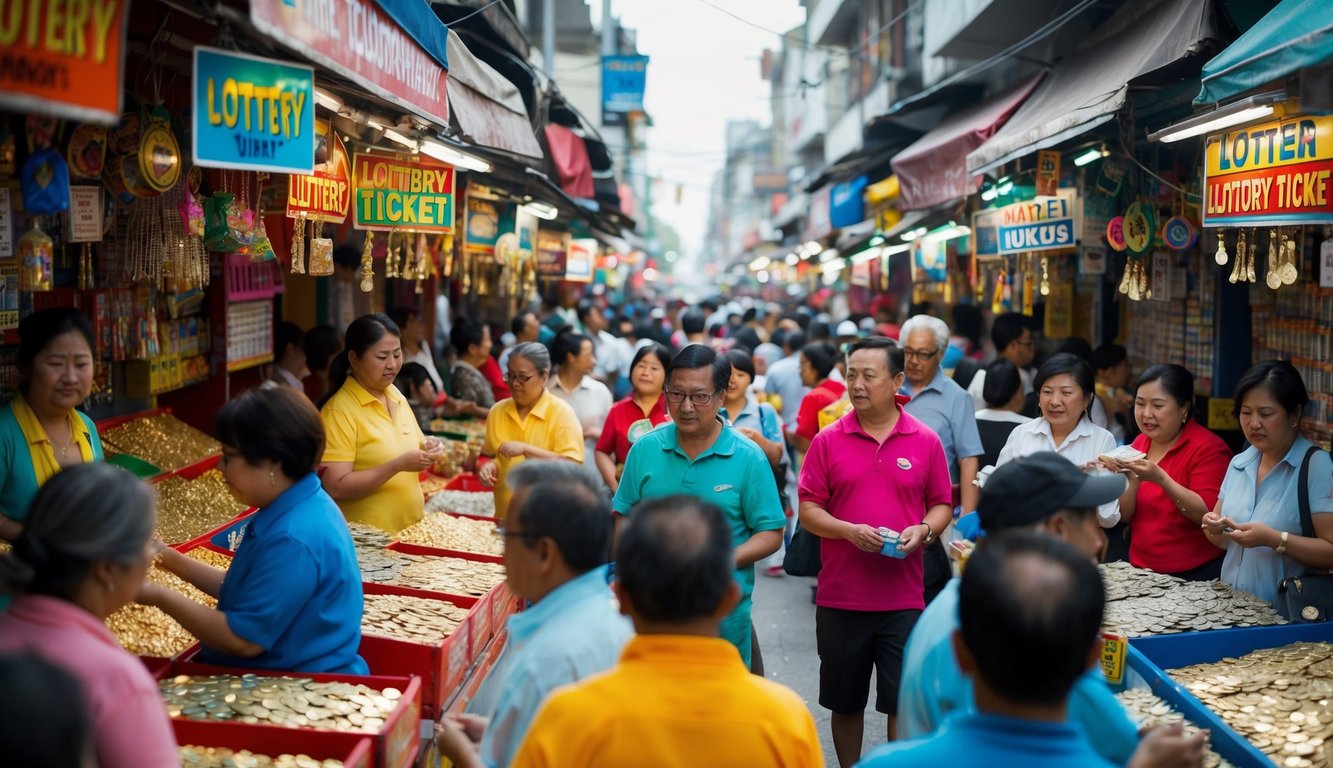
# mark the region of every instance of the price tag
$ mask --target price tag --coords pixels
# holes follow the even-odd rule
[[[1117,685],[1123,682],[1124,678],[1128,641],[1126,636],[1112,634],[1103,634],[1101,660],[1103,672],[1108,682],[1113,685]]]
[[[1320,250],[1320,287],[1327,288],[1333,287],[1333,239],[1326,239],[1322,244]]]
[[[1208,405],[1207,427],[1215,431],[1233,431],[1239,429],[1239,424],[1234,415],[1234,398],[1209,398]]]

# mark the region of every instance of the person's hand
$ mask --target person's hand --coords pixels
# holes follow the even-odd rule
[[[758,430],[750,427],[741,427],[736,430],[762,447],[768,442]]]
[[[1281,537],[1279,532],[1266,524],[1255,522],[1237,523],[1229,518],[1223,518],[1223,526],[1233,529],[1229,531],[1224,531],[1223,535],[1245,548],[1264,547],[1275,548],[1281,544]]]
[[[1134,478],[1155,483],[1161,485],[1167,478],[1166,473],[1155,463],[1145,458],[1121,462],[1116,462],[1122,471]]]
[[[440,719],[435,725],[435,742],[441,754],[455,764],[469,764],[468,758],[476,758],[487,722],[485,718],[469,714],[449,714]]]
[[[425,453],[432,458],[432,463],[442,457],[445,451],[445,444],[441,439],[432,435],[424,438],[422,442],[422,448]]]
[[[419,472],[432,466],[437,456],[422,450],[410,450],[400,455],[395,461],[395,468],[401,472]]]
[[[875,553],[880,552],[884,543],[884,539],[874,527],[863,524],[854,525],[854,527],[846,539],[863,551]]]
[[[496,463],[492,461],[485,464],[480,467],[477,472],[478,479],[484,484],[490,486],[495,486],[498,476],[498,467]]]
[[[521,457],[525,455],[528,447],[527,444],[520,441],[505,441],[499,445],[497,452],[499,456],[514,457]]]
[[[906,529],[901,532],[897,548],[905,554],[909,554],[919,547],[924,545],[929,532],[928,528],[924,523],[907,527]]]
[[[1219,536],[1223,535],[1225,525],[1228,518],[1215,511],[1210,511],[1205,513],[1201,519],[1201,528],[1210,535],[1215,536]]]
[[[1131,758],[1127,768],[1198,768],[1203,765],[1204,754],[1209,734],[1206,730],[1199,731],[1191,735],[1186,735],[1180,723],[1151,728],[1143,734],[1138,747]]]

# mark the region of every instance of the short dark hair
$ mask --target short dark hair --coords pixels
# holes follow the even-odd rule
[[[892,340],[881,336],[872,336],[855,342],[848,348],[847,355],[848,361],[853,353],[865,350],[884,350],[886,359],[886,363],[890,376],[896,376],[904,371],[905,360],[902,348]]]
[[[982,321],[981,310],[976,306],[968,304],[957,304],[952,309],[951,327],[955,335],[968,339],[979,346],[981,337]]]
[[[602,309],[597,303],[590,299],[583,299],[578,303],[577,310],[577,316],[581,321],[590,314],[595,313],[601,313]]]
[[[1077,336],[1066,338],[1057,350],[1057,353],[1064,353],[1071,354],[1086,361],[1091,361],[1093,353],[1093,349],[1090,343],[1084,338]],[[1094,365],[1094,370],[1098,369]]]
[[[725,357],[731,366],[733,371],[738,370],[748,375],[752,382],[756,376],[754,363],[752,355],[749,352],[739,349],[734,348],[725,353]]]
[[[1086,359],[1095,372],[1111,369],[1128,360],[1128,354],[1125,347],[1118,344],[1109,343],[1098,346]]]
[[[304,350],[304,343],[305,333],[301,327],[292,321],[281,321],[274,329],[274,348],[275,360],[280,360],[289,345],[294,345]]]
[[[86,316],[76,308],[58,307],[35,311],[19,322],[19,345],[17,362],[21,377],[20,391],[26,393],[28,379],[37,356],[56,338],[72,331],[78,331],[87,343],[91,355],[95,347],[94,333],[90,322]]]
[[[1011,362],[1004,358],[997,358],[986,370],[983,387],[983,398],[986,404],[991,407],[1002,407],[1011,401],[1022,385],[1021,377],[1017,367]]]
[[[1030,329],[1030,322],[1026,316],[1016,312],[1009,312],[996,316],[992,324],[991,335],[993,344],[997,353],[1001,353],[1012,343],[1021,339],[1024,331]]]
[[[0,698],[0,752],[11,766],[39,766],[54,768],[73,768],[87,764],[87,758],[92,752],[93,726],[80,683],[70,672],[31,652],[0,655],[0,680],[5,680],[5,695]]]
[[[822,321],[811,321],[807,327],[806,332],[809,343],[825,341],[833,339],[833,329],[829,323]]]
[[[959,592],[959,622],[963,641],[975,661],[978,675],[998,695],[1011,702],[1041,706],[1055,706],[1064,703],[1075,682],[1087,671],[1090,653],[1100,631],[1105,600],[1104,587],[1096,566],[1071,546],[1049,535],[1015,531],[991,537],[973,554],[962,576]],[[1034,577],[1033,569],[1054,567],[1063,572],[1059,580]]]
[[[280,464],[284,475],[295,481],[316,470],[323,454],[326,440],[324,427],[320,415],[302,394],[285,387],[262,387],[247,391],[222,406],[216,417],[214,434],[219,443],[236,449],[247,462],[253,464],[263,461],[272,461]]]
[[[536,483],[516,512],[526,546],[532,547],[538,537],[552,538],[569,568],[580,575],[607,563],[610,557],[613,528],[612,512],[607,498],[581,482],[556,481]]]
[[[633,357],[630,369],[631,372],[644,358],[651,355],[656,357],[664,370],[669,369],[671,362],[671,352],[663,345],[654,341],[644,344],[638,348]]]
[[[312,371],[326,371],[329,367],[331,358],[341,349],[341,341],[335,328],[329,325],[318,325],[311,328],[305,335],[303,346],[307,360],[307,367]]]
[[[556,366],[563,366],[570,357],[578,357],[581,353],[585,342],[592,343],[590,337],[566,327],[560,331],[552,342],[550,348],[553,361]]]
[[[680,320],[682,331],[687,334],[696,334],[703,333],[705,329],[706,316],[700,311],[692,308],[683,313]]]
[[[1300,414],[1309,399],[1308,392],[1301,376],[1294,366],[1284,360],[1266,360],[1254,365],[1241,377],[1236,386],[1233,413],[1239,419],[1243,401],[1250,391],[1257,388],[1266,390],[1288,414]]]
[[[799,352],[807,343],[807,336],[804,331],[798,330],[789,332],[786,337],[785,342],[783,345],[789,352]]]
[[[403,364],[393,382],[402,394],[410,397],[413,390],[421,386],[430,379],[427,369],[419,363],[412,361]]]
[[[466,317],[458,317],[450,329],[450,343],[458,355],[465,355],[471,346],[482,344],[485,331],[484,324]]]
[[[647,620],[682,623],[711,615],[716,612],[733,580],[734,564],[730,530],[720,509],[694,496],[679,494],[642,502],[632,509],[617,544],[616,574],[622,589],[637,613]]]
[[[527,318],[531,316],[535,318],[535,313],[528,311],[523,311],[518,314],[512,319],[510,327],[511,332],[517,337],[524,331],[527,323]]]
[[[720,355],[709,346],[695,343],[687,345],[674,356],[667,368],[666,379],[669,383],[676,370],[695,370],[703,368],[711,368],[714,392],[724,390],[730,385],[731,365],[725,356]]]
[[[364,355],[373,346],[381,341],[387,334],[401,338],[401,331],[395,322],[382,313],[371,313],[357,318],[350,323],[344,336],[344,347],[341,353],[333,359],[329,366],[329,388],[318,404],[322,408],[343,386],[350,373],[350,354]]]
[[[398,325],[401,330],[413,317],[421,314],[419,310],[414,307],[404,305],[395,307],[386,314]]]
[[[1173,364],[1160,364],[1151,366],[1140,374],[1135,384],[1135,392],[1144,385],[1156,381],[1160,382],[1161,386],[1180,406],[1189,408],[1190,417],[1193,417],[1194,378],[1191,372],[1182,366]]]
[[[1042,363],[1034,378],[1034,391],[1039,395],[1042,388],[1048,380],[1058,375],[1069,374],[1082,391],[1085,397],[1095,395],[1095,378],[1091,368],[1087,362],[1071,354],[1065,353],[1059,353],[1052,356]]]
[[[834,369],[838,361],[837,349],[832,345],[824,342],[814,342],[806,345],[801,349],[800,353],[810,364],[820,380],[826,379]]]

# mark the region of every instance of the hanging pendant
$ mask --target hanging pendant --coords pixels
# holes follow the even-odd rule
[[[306,216],[302,214],[294,218],[291,248],[291,274],[305,274],[305,242]]]
[[[374,274],[372,266],[373,242],[374,233],[371,231],[367,231],[363,246],[361,262],[361,273],[360,288],[362,292],[369,293],[373,291],[374,285]]]

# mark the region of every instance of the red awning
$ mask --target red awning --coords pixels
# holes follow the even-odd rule
[[[595,195],[590,161],[585,141],[569,129],[559,125],[549,124],[545,129],[548,146],[561,186],[570,197],[592,199]]]
[[[893,158],[892,166],[900,185],[900,209],[905,210],[926,209],[977,192],[981,179],[967,172],[966,156],[994,135],[1022,104],[1044,76],[1038,75],[975,106],[950,115],[934,128]]]

